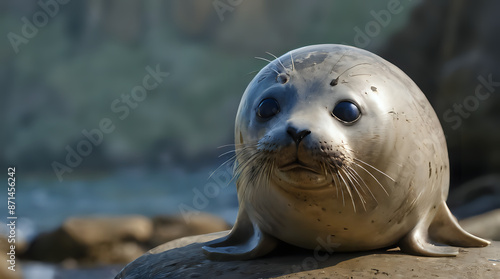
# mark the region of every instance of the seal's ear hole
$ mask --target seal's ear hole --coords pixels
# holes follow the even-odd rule
[[[276,115],[280,111],[280,107],[278,101],[272,98],[266,98],[261,101],[257,109],[256,113],[258,117],[265,120],[270,118]]]
[[[332,116],[333,116],[340,121],[346,123],[352,123],[356,121],[360,118],[361,114],[360,110],[356,104],[352,102],[348,101],[340,101],[334,108],[332,112]]]
[[[279,83],[284,84],[288,82],[290,78],[287,73],[281,73],[277,75],[276,79]]]
[[[339,77],[338,77],[334,79],[330,82],[330,86],[336,86],[338,83]]]

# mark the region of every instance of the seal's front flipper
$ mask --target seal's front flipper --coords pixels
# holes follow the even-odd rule
[[[232,260],[245,260],[255,258],[267,254],[275,248],[277,244],[277,240],[271,236],[261,231],[257,225],[252,223],[245,211],[245,210],[240,209],[236,223],[230,233],[225,237],[208,242],[202,248],[205,254],[211,260],[227,261]]]
[[[432,243],[439,243],[456,246],[469,247],[482,247],[487,246],[490,242],[472,235],[461,228],[455,218],[449,210],[444,200],[438,207],[436,214],[432,219],[425,218],[406,236],[400,241],[399,245],[402,251],[411,254],[426,256],[456,256],[458,253],[458,248],[449,246],[438,246]]]
[[[490,244],[490,242],[481,238],[475,236],[469,233],[462,228],[458,223],[456,218],[452,214],[444,201],[439,205],[437,213],[429,227],[429,235],[432,240],[442,243],[454,246],[469,247],[484,247]]]

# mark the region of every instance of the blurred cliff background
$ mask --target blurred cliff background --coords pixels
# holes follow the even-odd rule
[[[5,172],[8,167],[16,167],[17,193],[18,237],[29,243],[42,233],[54,232],[68,217],[139,214],[149,217],[165,214],[175,215],[172,220],[156,219],[151,226],[156,227],[169,223],[179,224],[194,216],[189,212],[208,211],[230,224],[235,220],[237,205],[234,185],[227,186],[230,169],[221,164],[231,156],[219,156],[232,149],[226,145],[233,143],[234,119],[241,95],[253,76],[266,63],[253,58],[270,52],[278,56],[292,49],[311,44],[340,43],[356,46],[375,52],[402,69],[421,87],[435,109],[446,135],[450,153],[452,182],[449,203],[459,219],[500,208],[500,109],[500,40],[498,36],[500,3],[490,0],[470,2],[445,0],[435,1],[249,1],[237,0],[191,1],[96,1],[43,0],[39,1],[1,1],[0,6],[0,84],[2,100],[0,104],[0,165]],[[6,222],[6,204],[0,212],[1,222]],[[28,258],[45,260],[32,250]],[[71,229],[79,222],[65,222]],[[60,262],[65,259],[54,257],[51,262]]]

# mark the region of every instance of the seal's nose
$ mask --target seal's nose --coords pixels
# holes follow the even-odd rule
[[[311,133],[311,131],[307,130],[300,130],[300,131],[294,127],[290,126],[287,129],[287,134],[289,134],[291,138],[295,141],[296,145],[300,145],[299,144],[305,137]]]

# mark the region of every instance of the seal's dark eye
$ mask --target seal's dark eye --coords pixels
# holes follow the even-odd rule
[[[359,118],[361,114],[359,109],[354,103],[347,101],[342,101],[336,105],[332,112],[333,116],[335,117],[339,120],[348,123],[350,123],[355,121]]]
[[[278,102],[275,99],[269,98],[267,99],[262,100],[257,109],[257,116],[264,119],[272,117],[278,113],[279,113],[280,109]]]

